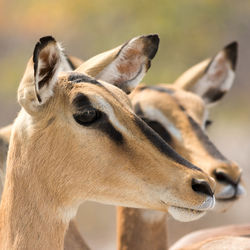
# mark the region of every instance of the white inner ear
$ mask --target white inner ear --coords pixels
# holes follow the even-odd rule
[[[49,45],[42,50],[42,53],[47,52],[49,56],[48,60],[49,64],[52,62],[52,58],[55,56],[57,59],[57,61],[54,67],[54,71],[53,75],[51,79],[49,79],[49,83],[44,85],[43,87],[39,89],[39,83],[45,76],[46,78],[46,73],[44,76],[40,76],[40,72],[42,69],[47,67],[46,62],[47,61],[43,61],[39,56],[38,60],[37,69],[35,79],[35,84],[36,90],[38,94],[42,101],[37,104],[41,105],[45,103],[49,98],[53,96],[53,90],[59,74],[60,72],[64,72],[71,71],[71,67],[68,62],[63,52],[63,50],[60,44],[56,42],[56,45],[52,46],[53,45]]]
[[[215,57],[208,70],[200,80],[194,86],[192,90],[194,92],[201,96],[202,96],[210,89],[216,89],[219,91],[228,91],[232,86],[235,76],[235,72],[231,69],[231,65],[230,64],[225,56],[224,52],[222,51]]]
[[[177,140],[182,141],[182,137],[181,133],[177,127],[159,110],[151,106],[142,107],[144,106],[141,107],[146,118],[150,120],[159,122],[166,130],[170,132],[172,136],[174,136]]]
[[[122,88],[125,87],[126,89],[131,91],[133,89],[137,86],[146,74],[146,65],[147,59],[143,52],[143,47],[141,43],[136,43],[136,38],[131,40],[128,44],[123,47],[113,62],[108,65],[105,69],[96,76],[96,78],[118,86]]]

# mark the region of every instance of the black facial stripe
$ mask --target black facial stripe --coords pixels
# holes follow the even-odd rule
[[[101,86],[102,86],[100,82],[99,82],[95,79],[83,74],[77,73],[72,73],[68,76],[68,80],[73,83],[78,83],[83,82],[95,84]]]
[[[212,88],[210,89],[206,92],[203,94],[203,98],[207,98],[208,99],[212,102],[214,102],[220,99],[225,95],[227,91],[221,91],[217,89]]]
[[[146,118],[142,117],[140,117],[143,121],[147,123],[148,127],[149,126],[156,132],[160,135],[163,140],[169,144],[171,144],[172,140],[171,134],[165,129],[166,128],[162,126],[162,124],[156,121],[150,120]]]
[[[166,93],[171,95],[174,94],[175,91],[172,89],[167,88],[163,87],[155,86],[144,86],[139,89],[142,91],[146,89],[148,89],[156,91],[163,93]]]
[[[168,145],[161,137],[144,122],[138,117],[136,116],[134,116],[134,120],[136,124],[149,141],[162,153],[166,155],[166,156],[170,158],[174,161],[188,168],[197,170],[203,172],[201,169],[195,166],[183,158]]]
[[[188,115],[188,118],[190,123],[198,138],[202,143],[204,147],[210,155],[214,157],[223,161],[227,161],[227,160],[217,149],[213,144],[208,137],[203,131],[200,127],[193,119],[193,118]]]
[[[170,144],[172,140],[171,135],[159,122],[151,120],[145,117],[143,111],[142,111],[140,103],[136,103],[134,107],[134,110],[136,114],[137,115],[145,122],[146,122],[148,126],[149,126],[162,137],[162,139],[166,141],[166,142]]]
[[[67,61],[70,66],[72,71],[76,69],[76,68],[70,59],[66,54],[65,56]]]
[[[84,107],[89,106],[91,106],[91,103],[88,97],[82,93],[78,93],[74,99],[73,102],[72,102],[75,107],[79,110]]]
[[[134,106],[134,111],[137,115],[141,117],[142,116],[144,115],[143,111],[142,111],[140,103],[136,103]]]
[[[124,140],[123,135],[117,130],[116,129],[109,120],[107,115],[105,113],[101,112],[102,120],[99,124],[93,127],[108,135],[110,139],[116,143],[118,145],[119,145],[123,144]]]

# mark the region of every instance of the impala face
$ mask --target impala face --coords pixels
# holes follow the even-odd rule
[[[120,47],[114,64],[111,68],[112,72],[108,73],[110,66],[103,70],[112,83],[111,75],[114,77],[113,81],[119,88],[103,81],[91,78],[79,70],[72,72],[59,72],[69,70],[68,63],[56,41],[51,37],[42,38],[35,48],[33,59],[35,71],[31,71],[33,63],[29,62],[26,72],[19,87],[18,96],[19,102],[23,108],[14,124],[12,135],[16,140],[11,141],[12,152],[20,156],[19,161],[28,161],[27,167],[22,170],[22,176],[33,174],[44,190],[49,190],[49,193],[60,208],[59,212],[67,221],[72,218],[79,204],[84,200],[91,200],[110,204],[162,210],[168,209],[175,218],[186,221],[198,218],[214,206],[214,181],[200,169],[182,158],[155,132],[133,112],[128,97],[121,89],[128,91],[141,80],[142,72],[146,72],[155,53],[159,41],[156,35],[137,38]],[[119,61],[119,56],[127,59]],[[12,158],[9,152],[9,161],[17,157]],[[136,52],[131,54],[131,49]]]
[[[232,202],[236,200],[244,193],[244,189],[241,184],[241,170],[237,164],[225,158],[210,140],[205,132],[205,128],[208,124],[209,120],[207,120],[208,112],[207,105],[219,100],[229,89],[232,85],[234,78],[234,71],[236,59],[237,48],[235,44],[231,44],[218,54],[211,62],[207,61],[208,67],[204,68],[199,78],[192,82],[192,84],[183,78],[173,85],[143,86],[138,87],[131,95],[131,99],[136,113],[139,116],[182,156],[197,165],[201,167],[203,171],[216,179],[216,189],[215,196],[219,204],[218,209],[225,209]],[[195,78],[197,71],[192,73],[192,77]],[[195,93],[193,93],[186,90],[191,90]],[[189,78],[191,73],[189,71]]]

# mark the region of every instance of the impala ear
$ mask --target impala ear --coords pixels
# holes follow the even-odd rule
[[[55,39],[51,36],[47,36],[40,39],[40,41],[36,44],[33,55],[34,71],[35,88],[38,100],[40,104],[45,103],[53,94],[53,89],[58,77],[59,73],[63,71],[67,71],[72,70],[68,62],[59,43],[57,43]]]
[[[130,93],[140,82],[150,67],[151,60],[153,59],[158,49],[159,43],[159,39],[158,35],[148,35],[134,38],[128,42],[116,48],[98,55],[90,59],[81,65],[76,71],[87,74],[99,80],[103,80],[120,88],[126,92],[126,93]]]
[[[62,49],[59,43],[51,36],[42,37],[36,45],[33,54],[33,58],[28,63],[26,70],[19,87],[18,94],[18,99],[21,105],[29,112],[34,111],[37,107],[42,105],[47,102],[48,99],[53,96],[53,90],[58,78],[59,73],[63,71],[68,71],[72,70],[71,66],[64,54]]]
[[[228,45],[222,50],[212,59],[204,61],[188,70],[180,77],[176,80],[174,84],[184,89],[195,93],[202,97],[206,104],[210,104],[214,103],[218,101],[229,91],[233,84],[235,77],[235,71],[237,60],[237,56],[238,46],[237,42],[233,42]]]

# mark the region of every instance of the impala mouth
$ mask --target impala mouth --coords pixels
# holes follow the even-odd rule
[[[168,210],[168,211],[172,216],[175,219],[179,221],[186,222],[187,222],[199,219],[200,218],[206,214],[206,211],[204,210],[193,209],[180,207],[174,206],[170,206]]]
[[[214,196],[212,197],[207,197],[207,198],[201,205],[196,208],[192,208],[176,206],[172,205],[173,206],[169,206],[168,211],[172,216],[175,219],[179,221],[186,222],[196,220],[200,218],[207,213],[206,212],[206,211],[211,209],[214,208],[215,204],[215,200]],[[168,205],[166,202],[162,201],[161,201],[163,204]]]
[[[217,201],[221,202],[225,202],[234,201],[238,199],[243,196],[246,192],[243,186],[239,184],[237,186],[229,185],[228,185],[219,193],[215,195]]]

